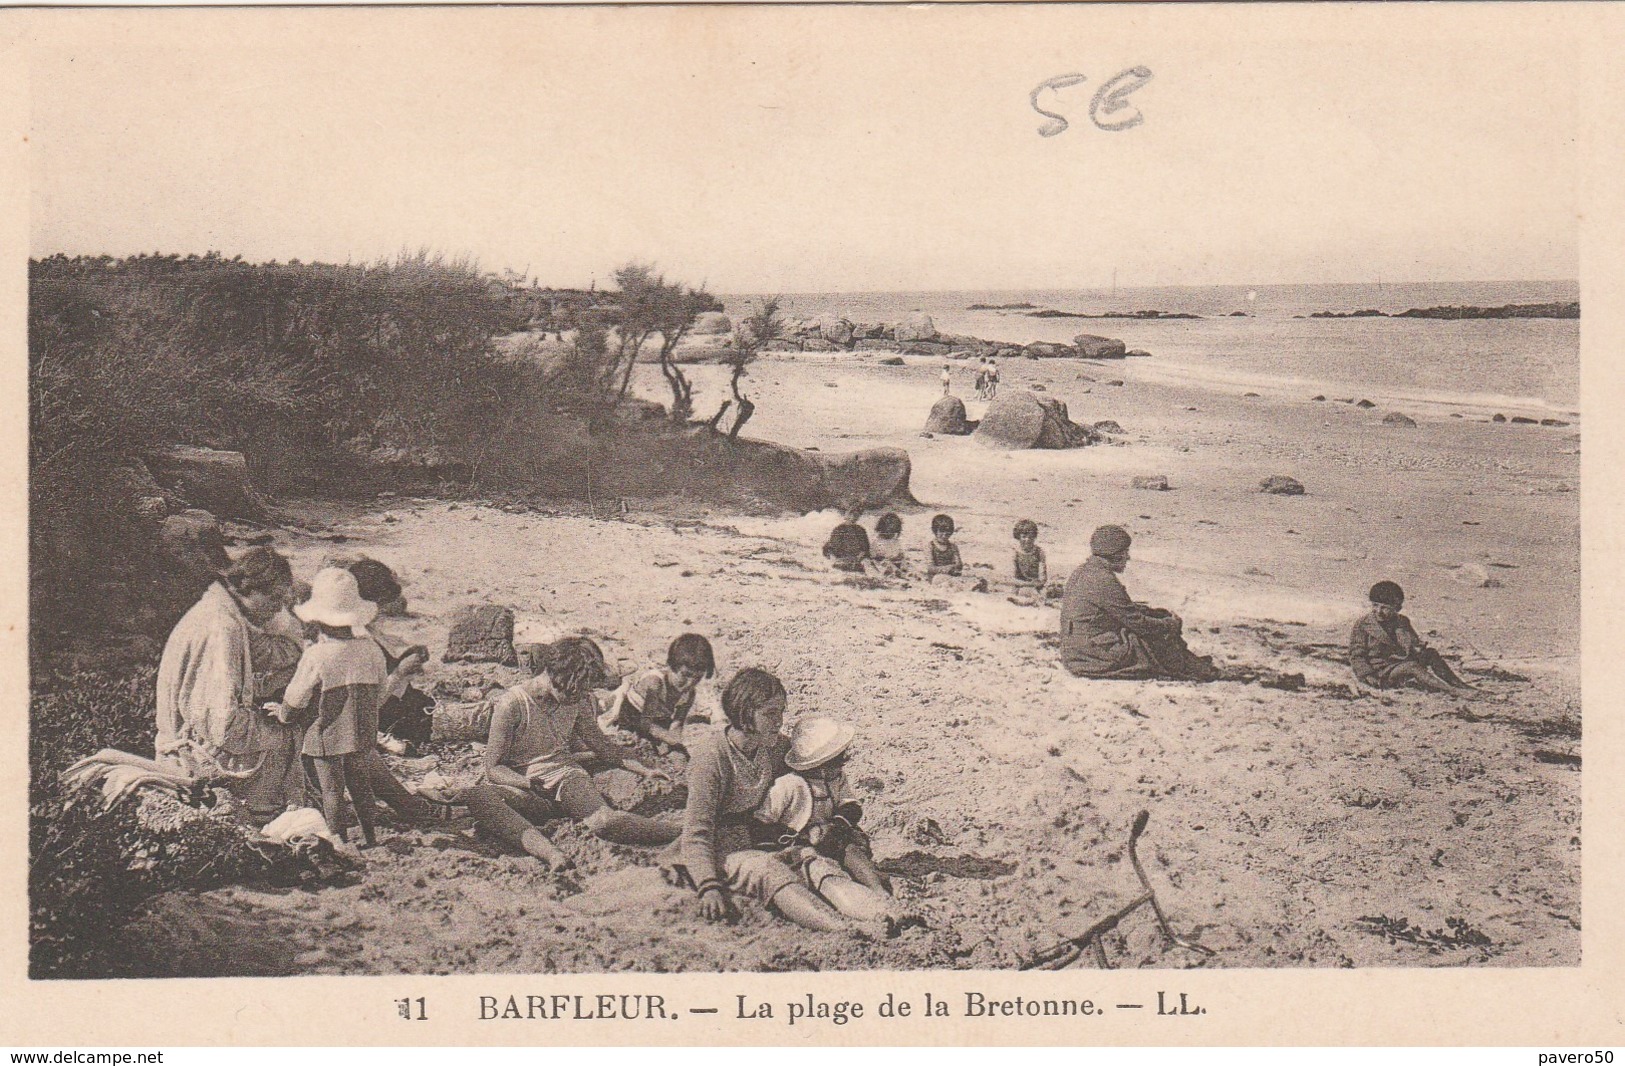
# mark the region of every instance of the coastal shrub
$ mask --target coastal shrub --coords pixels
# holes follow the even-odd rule
[[[218,256],[48,257],[29,264],[31,607],[35,640],[105,624],[103,590],[150,569],[138,562],[151,537],[132,516],[127,482],[116,473],[149,449],[176,443],[243,451],[255,473],[271,469],[289,452],[364,450],[384,445],[460,449],[495,415],[523,372],[495,350],[491,339],[519,319],[507,287],[481,275],[473,265],[420,252],[373,265],[250,263]]]
[[[124,672],[84,670],[38,680],[30,704],[29,911],[30,915],[30,975],[35,978],[107,976],[112,934],[155,894],[176,889],[204,889],[251,877],[289,883],[310,876],[329,876],[333,870],[332,855],[320,849],[288,849],[263,842],[253,829],[212,811],[190,807],[165,794],[146,793],[105,810],[101,793],[93,787],[71,792],[60,781],[60,773],[78,759],[107,747],[150,756],[153,751],[155,670],[151,666]]]

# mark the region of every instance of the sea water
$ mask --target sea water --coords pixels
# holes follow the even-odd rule
[[[1136,369],[1169,380],[1249,386],[1332,396],[1412,401],[1574,415],[1579,410],[1580,321],[1545,319],[1456,320],[1389,318],[1315,319],[1313,313],[1371,309],[1391,313],[1443,305],[1493,306],[1579,300],[1579,285],[1571,281],[1496,282],[1187,287],[1054,290],[785,294],[781,304],[789,317],[840,314],[855,322],[895,322],[915,309],[931,316],[938,331],[1018,344],[1040,341],[1068,343],[1081,332],[1110,337],[1153,354]],[[972,304],[1031,303],[1035,308],[1094,314],[1153,310],[1202,316],[1193,320],[1034,318],[1020,310],[968,310]],[[724,299],[731,314],[747,313],[758,298],[734,295]]]

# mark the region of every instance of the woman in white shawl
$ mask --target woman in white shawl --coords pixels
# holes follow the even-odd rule
[[[287,683],[300,652],[300,642],[293,632],[279,632],[276,624],[292,600],[293,584],[288,560],[269,548],[256,546],[237,559],[182,618],[167,640],[157,676],[156,755],[159,764],[229,787],[257,817],[275,817],[289,805],[303,803],[303,778],[298,753],[303,730],[268,717],[261,708]]]

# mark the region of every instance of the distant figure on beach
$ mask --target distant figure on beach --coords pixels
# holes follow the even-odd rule
[[[910,568],[900,537],[903,527],[901,516],[889,511],[878,519],[875,529],[876,535],[870,548],[870,560],[879,576],[902,578],[910,576]]]
[[[1061,661],[1073,676],[1104,679],[1161,679],[1207,681],[1216,679],[1218,672],[1210,658],[1191,653],[1182,636],[1182,620],[1174,612],[1133,602],[1118,577],[1127,567],[1132,537],[1121,526],[1109,525],[1097,528],[1090,539],[1091,557],[1074,571],[1064,589],[1060,618]]]
[[[975,381],[975,391],[978,398],[984,400],[988,399],[988,385],[989,381],[988,362],[986,355],[979,358]]]
[[[951,390],[951,368],[948,363],[944,363],[941,378],[943,389],[943,394],[948,395]]]
[[[991,400],[996,397],[999,385],[999,370],[995,357],[989,356],[988,360],[987,375],[987,399]]]
[[[1384,580],[1373,585],[1368,596],[1373,609],[1355,624],[1350,636],[1349,659],[1356,677],[1362,683],[1378,690],[1412,686],[1438,692],[1473,694],[1479,691],[1454,673],[1439,653],[1420,638],[1405,615],[1400,613],[1405,597],[1398,583]]]
[[[832,531],[822,550],[823,557],[830,560],[835,569],[847,572],[865,573],[865,563],[869,560],[871,549],[867,531],[857,522],[860,512],[851,512]]]
[[[484,759],[485,782],[463,792],[460,799],[474,817],[478,828],[510,846],[517,846],[555,870],[567,864],[565,856],[539,829],[540,823],[561,816],[580,822],[595,836],[615,844],[653,846],[671,843],[681,831],[677,825],[610,807],[574,752],[576,745],[642,778],[667,778],[630,757],[600,730],[590,693],[611,681],[601,649],[589,638],[571,637],[546,646],[535,666],[537,675],[508,690],[495,701]]]
[[[608,711],[599,721],[649,740],[662,755],[671,750],[686,752],[683,737],[687,717],[694,706],[696,689],[700,681],[715,676],[714,648],[705,636],[694,633],[684,633],[669,645],[665,666],[653,666],[629,677],[614,693]]]

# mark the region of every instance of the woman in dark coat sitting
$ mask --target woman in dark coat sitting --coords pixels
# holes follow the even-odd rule
[[[1093,678],[1138,679],[1213,680],[1219,675],[1210,658],[1193,655],[1182,638],[1182,619],[1171,611],[1133,602],[1118,577],[1127,566],[1132,538],[1121,526],[1109,525],[1098,528],[1091,537],[1091,557],[1070,576],[1063,595],[1060,622],[1061,658],[1072,675]]]

